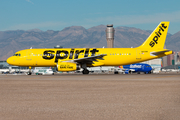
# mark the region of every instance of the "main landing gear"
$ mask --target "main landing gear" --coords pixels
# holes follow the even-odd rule
[[[83,70],[82,73],[85,74],[89,74],[89,69],[88,71],[87,66],[84,62],[84,64],[82,64],[81,68],[82,66]]]
[[[84,74],[89,74],[89,70],[87,69],[85,69],[81,72]]]

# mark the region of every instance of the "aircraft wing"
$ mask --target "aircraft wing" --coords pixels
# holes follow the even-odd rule
[[[68,61],[70,60],[66,61],[62,61],[65,62],[76,62],[81,64],[84,63],[92,64],[95,60],[96,63],[98,60],[104,60],[103,57],[107,55],[105,54],[101,55],[93,56],[81,58],[72,60]]]
[[[170,50],[163,50],[163,51],[151,52],[152,55],[159,55],[164,53],[167,52],[172,51]]]

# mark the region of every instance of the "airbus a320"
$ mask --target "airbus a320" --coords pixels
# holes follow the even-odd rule
[[[164,21],[166,22],[161,22],[157,27],[146,40],[143,44],[138,47],[134,48],[61,48],[57,49],[53,48],[52,49],[48,48],[38,49],[27,49],[16,52],[15,54],[7,59],[7,63],[11,65],[20,66],[28,66],[29,70],[28,74],[31,75],[31,67],[57,67],[58,72],[59,71],[73,71],[78,70],[81,68],[83,68],[82,74],[89,74],[87,67],[106,66],[119,66],[137,63],[145,61],[162,57],[168,55],[172,54],[172,50],[164,49],[164,46],[169,25],[169,21]]]

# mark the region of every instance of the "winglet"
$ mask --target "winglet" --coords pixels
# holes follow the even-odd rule
[[[165,22],[161,22],[151,34],[142,45],[137,48],[144,48],[159,49],[163,49],[164,47],[165,42],[169,26],[169,23],[171,22],[167,21],[163,21]]]

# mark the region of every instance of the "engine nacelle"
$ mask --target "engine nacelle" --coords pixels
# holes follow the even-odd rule
[[[128,74],[132,71],[129,70],[125,70],[125,74]]]
[[[80,70],[80,65],[75,63],[67,62],[60,62],[59,64],[58,62],[57,69],[59,71],[71,71]]]

